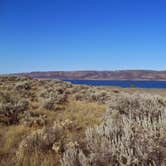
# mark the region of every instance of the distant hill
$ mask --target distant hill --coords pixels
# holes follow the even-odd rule
[[[161,71],[143,70],[119,70],[117,71],[57,71],[39,72],[24,73],[14,74],[17,75],[22,75],[29,76],[35,78],[57,79],[64,80],[166,80],[166,71]]]

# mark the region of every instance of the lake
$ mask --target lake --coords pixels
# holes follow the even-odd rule
[[[102,86],[115,86],[127,88],[128,87],[145,88],[166,88],[166,81],[137,81],[121,80],[65,80],[66,82],[70,82],[74,84],[85,85]]]

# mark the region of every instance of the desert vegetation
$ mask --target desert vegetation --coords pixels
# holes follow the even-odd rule
[[[147,93],[134,92],[130,93],[124,92],[118,89],[108,88],[73,85],[59,80],[47,80],[33,79],[28,77],[6,76],[2,76],[0,80],[0,165],[5,166],[60,166],[128,166],[166,166],[166,97]]]

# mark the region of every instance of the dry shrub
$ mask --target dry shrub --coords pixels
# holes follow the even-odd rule
[[[64,97],[57,97],[59,98],[54,99],[56,98],[51,98],[44,100],[42,107],[43,108],[50,111],[55,111],[62,110],[66,107],[64,107],[66,103],[66,101]]]
[[[19,161],[22,161],[25,156],[31,154],[32,152],[39,151],[44,152],[49,150],[52,149],[54,143],[59,141],[61,137],[62,140],[63,138],[63,126],[55,122],[53,126],[49,127],[45,127],[41,129],[39,129],[33,132],[25,138],[22,141],[19,146],[19,148],[17,152],[17,157]]]
[[[47,123],[47,116],[45,115],[41,115],[37,113],[33,113],[33,112],[28,111],[26,112],[20,116],[19,124],[21,124],[28,127],[38,127],[36,126],[40,127],[45,126]]]
[[[31,88],[31,83],[32,85],[31,81],[21,81],[23,82],[19,82],[15,85],[15,89],[20,92],[20,91],[25,90],[30,90]]]
[[[50,98],[48,99],[46,99],[43,104],[43,108],[47,110],[51,110],[55,111],[56,109],[56,105],[54,101],[54,99]]]
[[[88,145],[84,148],[71,148],[66,151],[60,163],[64,166],[76,166],[74,165],[83,166],[103,166],[108,165],[113,166],[117,165],[122,166],[126,165],[145,166],[164,166],[166,163],[165,157],[166,155],[166,127],[165,123],[166,119],[166,106],[165,99],[158,96],[143,95],[139,95],[135,94],[131,96],[125,94],[111,101],[109,110],[107,112],[103,122],[95,128],[87,128],[86,133],[85,143]]]
[[[37,98],[34,91],[33,90],[36,82],[29,79],[30,80],[23,81],[19,81],[15,83],[15,87],[13,89],[15,93],[16,94],[18,95],[19,93],[20,98],[26,98],[32,101],[38,100],[37,99]]]
[[[0,122],[6,124],[14,124],[18,123],[19,119],[19,115],[24,113],[26,110],[27,112],[27,110],[29,106],[29,102],[27,100],[23,99],[18,99],[17,97],[13,96],[8,93],[2,92],[0,92]]]
[[[62,108],[62,106],[63,106],[68,102],[68,97],[65,91],[61,88],[56,87],[55,89],[53,88],[49,88],[45,90],[40,93],[40,97],[41,97],[43,101],[42,108],[47,109],[45,110],[56,111],[64,108],[64,107]]]
[[[166,99],[156,95],[152,96],[148,94],[135,94],[131,95],[124,93],[120,93],[122,94],[117,97],[112,98],[109,103],[110,113],[112,109],[115,110],[117,110],[120,114],[124,114],[129,117],[133,119],[138,118],[149,118],[153,120],[155,119],[153,118],[159,119],[159,118],[163,112],[163,111],[166,107]]]
[[[105,104],[107,100],[108,101],[109,100],[111,96],[110,92],[105,90],[99,89],[95,87],[92,87],[88,89],[88,88],[83,87],[79,87],[80,89],[80,90],[75,92],[73,95],[73,96],[77,101],[81,101],[96,102],[100,104]]]

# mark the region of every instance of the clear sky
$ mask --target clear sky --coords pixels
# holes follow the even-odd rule
[[[66,70],[103,70],[136,69],[143,69],[166,70],[166,0],[0,0],[0,73],[26,72],[33,71]]]

